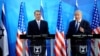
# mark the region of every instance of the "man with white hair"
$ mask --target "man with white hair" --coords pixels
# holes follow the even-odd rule
[[[82,12],[80,10],[77,10],[75,11],[75,20],[71,21],[69,25],[68,32],[67,32],[67,35],[76,35],[76,34],[91,34],[91,29],[89,23],[86,20],[83,20],[83,18],[82,18]],[[85,52],[86,51],[85,48],[87,45],[86,45],[86,40],[82,39],[79,40],[79,39],[73,39],[73,38],[71,38],[71,51],[72,51],[72,56],[80,56],[81,55],[81,56],[87,56],[87,53]],[[80,47],[81,44],[82,46]],[[84,46],[82,47],[82,46]],[[84,48],[83,47],[84,47]],[[83,49],[82,49],[83,48]],[[82,53],[83,52],[83,53]]]

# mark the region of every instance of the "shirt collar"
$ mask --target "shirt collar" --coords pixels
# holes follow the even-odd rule
[[[82,20],[83,19],[81,19],[79,21],[75,21],[80,23]]]
[[[78,21],[81,22],[83,20],[81,19]]]
[[[41,21],[42,20],[36,20],[37,23]]]

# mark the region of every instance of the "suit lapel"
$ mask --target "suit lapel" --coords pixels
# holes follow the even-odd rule
[[[40,29],[40,31],[42,26],[41,25],[42,25],[42,21],[40,21]]]
[[[80,23],[79,27],[82,27],[83,23],[83,19]]]
[[[80,27],[83,27],[83,19],[80,23],[78,30],[80,33]]]
[[[76,29],[75,24],[76,24],[74,20],[74,26],[73,24],[75,31]]]
[[[38,24],[37,23],[35,19],[35,24],[37,29],[39,30]]]

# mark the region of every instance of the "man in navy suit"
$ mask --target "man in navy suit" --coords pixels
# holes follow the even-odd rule
[[[37,10],[34,12],[35,20],[33,20],[28,23],[28,30],[27,33],[28,33],[28,35],[40,35],[40,34],[49,34],[49,31],[48,31],[48,23],[45,21],[44,20],[41,20],[41,13],[40,13],[40,10]],[[37,54],[35,52],[37,52],[37,50],[34,49],[34,48],[41,48],[41,50],[38,51],[42,53],[39,54],[39,56],[45,56],[45,50],[46,50],[46,42],[44,38],[42,39],[42,36],[41,39],[34,39],[34,40],[31,40],[31,42],[30,45],[34,46],[30,48],[32,53],[32,56],[37,56]],[[33,47],[35,47],[33,48]]]
[[[67,35],[76,35],[76,34],[91,34],[91,28],[90,28],[90,24],[85,20],[82,19],[82,12],[80,10],[76,10],[76,12],[75,12],[75,20],[71,21],[69,25],[68,32],[67,32]],[[81,40],[78,40],[78,39],[73,39],[73,38],[71,38],[71,51],[72,51],[72,56],[80,56],[81,55],[81,56],[86,56],[87,53],[85,53],[83,54],[78,51],[81,51],[81,50],[84,51],[85,51],[79,48],[83,48],[83,47],[79,47],[80,46],[76,47],[76,45],[82,45],[85,46],[86,45],[86,40],[83,40],[81,39]],[[80,49],[80,50],[79,49]]]

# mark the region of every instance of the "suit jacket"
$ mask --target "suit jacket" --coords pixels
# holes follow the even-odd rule
[[[34,21],[30,21],[28,24],[28,29],[27,33],[30,35],[45,34],[46,34],[50,33],[48,31],[48,23],[46,21],[42,20],[40,22],[40,30],[38,27],[36,20],[32,20]]]
[[[91,30],[90,26],[88,22],[84,20],[81,21],[77,32],[76,33],[75,23],[75,19],[74,21],[70,22],[69,28],[67,33],[68,35],[79,34],[91,34]],[[84,33],[79,30],[80,27],[84,28]]]
[[[67,34],[67,35],[80,34],[91,34],[91,30],[90,26],[88,22],[84,20],[81,21],[78,29],[76,33],[76,31],[75,22],[76,24],[75,20],[74,20],[70,22],[69,27]],[[80,54],[79,47],[80,49],[80,45],[87,45],[87,40],[81,39],[74,39],[74,37],[72,37],[71,42],[71,46],[72,56],[78,54]],[[84,28],[84,33],[79,30],[80,27]],[[88,55],[86,54],[81,54],[84,55]],[[71,37],[70,36],[70,38],[71,38]]]
[[[42,20],[40,22],[40,28],[39,30],[38,25],[36,21],[37,20],[32,20],[34,21],[30,21],[28,24],[28,28],[27,33],[28,35],[32,35],[45,34],[49,34],[48,29],[48,23],[46,21]],[[42,39],[33,39],[37,41],[34,41],[34,44],[41,44],[46,40],[44,39],[40,40]],[[32,39],[31,42],[33,42]]]

